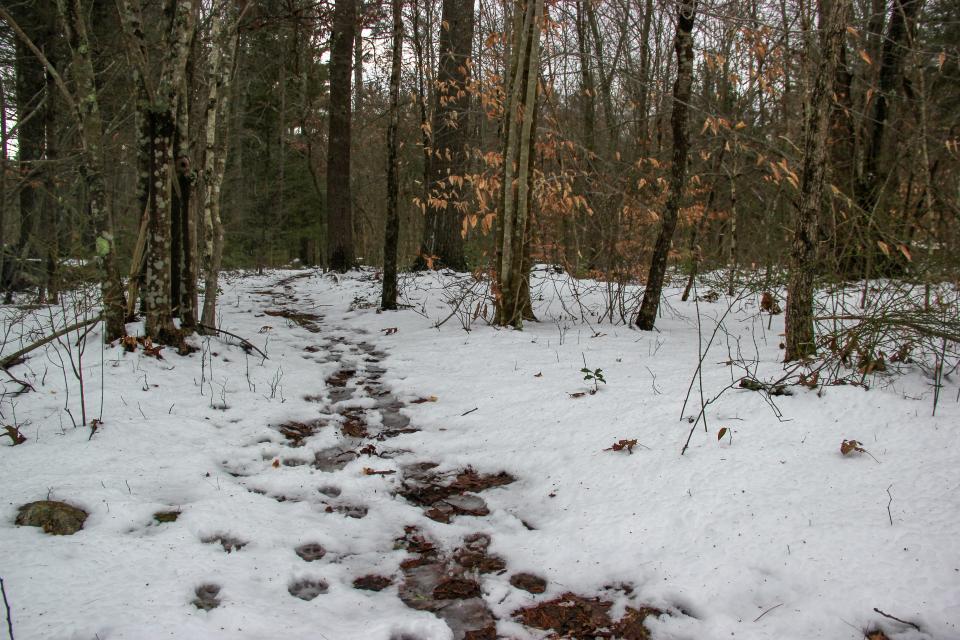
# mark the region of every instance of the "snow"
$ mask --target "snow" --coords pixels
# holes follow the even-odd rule
[[[707,408],[707,432],[697,423],[688,452],[679,454],[700,406],[699,383],[680,415],[699,358],[697,312],[702,346],[729,307],[721,336],[703,361],[703,394],[710,399],[742,374],[726,364],[733,354],[756,360],[759,380],[779,378],[783,317],[760,314],[757,299],[679,302],[679,290],[670,287],[656,333],[571,317],[570,280],[561,275],[537,272],[537,321],[521,331],[494,329],[478,319],[464,332],[460,315],[437,327],[451,312],[443,285],[458,276],[431,274],[407,277],[405,288],[410,311],[377,313],[378,283],[369,270],[335,278],[309,271],[225,275],[219,326],[249,339],[270,356],[246,355],[233,339],[194,337],[190,356],[163,349],[162,361],[108,345],[101,351],[99,327],[90,333],[83,363],[88,418],[103,416],[97,433],[73,425],[65,407],[80,421],[79,389],[62,342],[35,352],[12,372],[37,390],[3,398],[4,424],[18,423],[29,440],[21,446],[0,445],[0,565],[17,639],[265,638],[388,639],[404,636],[439,640],[452,637],[447,625],[433,614],[408,608],[398,599],[399,566],[408,555],[393,543],[412,524],[449,549],[476,530],[492,535],[491,552],[506,558],[507,572],[481,576],[484,597],[504,637],[537,638],[545,634],[513,622],[512,611],[569,592],[612,599],[617,613],[626,606],[653,605],[672,614],[647,621],[656,638],[857,638],[879,626],[892,638],[958,638],[960,617],[960,414],[956,381],[948,381],[932,417],[932,382],[917,371],[872,376],[870,387],[834,386],[774,398],[779,420],[763,394],[733,387]],[[379,425],[378,403],[358,383],[352,398],[341,400],[324,381],[342,367],[379,378],[419,430],[376,444],[379,450],[407,450],[390,459],[361,457],[329,473],[301,463],[344,441],[336,426],[347,407],[360,408],[371,426]],[[363,468],[395,472],[416,461],[433,461],[450,470],[470,466],[484,473],[508,471],[518,482],[483,492],[490,516],[459,516],[447,525],[425,518],[423,510],[394,495],[401,475],[366,475]],[[13,524],[19,505],[49,497],[89,511],[83,531],[60,538]],[[294,449],[276,429],[288,420],[327,424]],[[4,354],[17,350],[23,328],[52,324],[44,307],[11,327]],[[524,570],[547,578],[547,593],[535,596],[510,586],[508,577]],[[321,315],[318,333],[263,311],[283,307]],[[204,612],[191,604],[198,586],[218,584],[221,606]],[[353,579],[371,573],[395,577],[394,585],[380,592],[355,590]],[[329,588],[308,602],[292,596],[287,589],[302,579],[321,581]],[[294,551],[305,542],[324,546],[325,557],[306,563]],[[583,377],[584,361],[607,379],[595,395]],[[857,439],[871,455],[843,456],[838,448],[845,439]],[[247,543],[230,554],[210,539],[220,535]],[[623,438],[639,441],[633,452],[604,450]],[[180,511],[177,522],[157,524],[154,512]],[[350,518],[334,508],[366,506],[366,517]],[[922,632],[875,614],[874,608],[917,624]],[[387,354],[374,364],[360,342]],[[633,585],[630,596],[604,588],[620,583]],[[717,441],[721,426],[733,433]]]

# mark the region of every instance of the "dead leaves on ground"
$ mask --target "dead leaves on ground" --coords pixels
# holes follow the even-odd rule
[[[650,606],[637,609],[627,606],[625,615],[617,622],[612,621],[609,613],[612,603],[598,598],[588,598],[568,592],[552,600],[514,611],[513,616],[525,625],[539,629],[550,630],[564,637],[578,638],[613,637],[629,640],[647,640],[651,637],[643,622],[649,616],[661,616],[663,612]]]
[[[437,402],[438,400],[437,396],[431,396],[419,398],[414,400],[410,401],[411,404],[421,404],[431,402]]]
[[[610,446],[603,451],[621,451],[625,449],[627,450],[628,454],[632,454],[633,447],[637,446],[638,442],[636,439],[622,439]]]
[[[880,462],[868,451],[863,447],[861,442],[857,440],[848,440],[844,439],[841,444],[840,449],[841,454],[846,457],[852,454],[867,454],[878,463]]]
[[[6,425],[4,428],[4,433],[0,434],[8,436],[11,440],[13,446],[19,445],[25,443],[27,439],[20,431],[19,427]]]
[[[125,352],[134,352],[138,344],[142,346],[143,351],[145,355],[162,360],[162,356],[159,352],[163,349],[163,345],[155,345],[152,341],[150,337],[146,336],[137,337],[133,336],[124,336],[121,340],[121,344]]]

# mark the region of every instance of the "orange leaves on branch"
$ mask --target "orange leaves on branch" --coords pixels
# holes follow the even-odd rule
[[[859,57],[869,66],[873,66],[873,62],[870,56],[865,50],[861,49],[858,53]]]

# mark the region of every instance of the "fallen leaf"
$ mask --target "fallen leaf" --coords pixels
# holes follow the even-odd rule
[[[275,459],[272,464],[273,468],[279,468],[280,466],[280,461],[279,459]]]
[[[862,453],[866,453],[866,450],[862,447],[862,443],[856,440],[843,440],[840,449],[841,453],[846,456],[854,452]]]
[[[430,402],[437,402],[438,398],[432,395],[430,396],[416,399],[411,401],[412,404],[420,404]]]
[[[627,440],[629,439],[621,439],[610,447],[603,451],[620,451],[626,449],[630,455],[632,453],[632,448],[638,444],[636,439]]]

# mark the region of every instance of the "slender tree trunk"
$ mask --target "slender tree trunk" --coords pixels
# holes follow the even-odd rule
[[[799,360],[814,355],[816,351],[813,315],[814,282],[817,254],[818,225],[827,156],[827,143],[832,95],[840,49],[842,45],[850,5],[849,0],[831,0],[828,10],[823,14],[819,40],[820,60],[815,74],[808,104],[803,140],[803,161],[800,182],[799,206],[796,218],[791,256],[786,309],[785,361]]]
[[[693,31],[696,2],[685,0],[678,4],[676,35],[674,44],[677,57],[678,69],[673,91],[673,107],[671,119],[673,138],[673,156],[670,180],[670,190],[653,255],[642,302],[636,321],[637,326],[643,330],[653,330],[660,303],[668,256],[678,219],[680,205],[685,185],[689,142],[688,115],[691,92],[693,64]]]
[[[544,0],[518,0],[514,8],[511,68],[507,86],[508,97],[503,122],[504,148],[503,174],[503,195],[497,229],[497,278],[495,294],[496,306],[495,322],[499,325],[522,328],[523,319],[531,312],[528,281],[529,273],[529,252],[530,207],[532,200],[533,153],[540,59],[540,31],[543,20]]]
[[[640,93],[638,101],[639,127],[639,143],[641,156],[645,154],[649,141],[649,119],[648,114],[650,71],[650,47],[649,42],[653,11],[653,0],[646,0],[642,24],[640,64]]]
[[[382,298],[381,305],[383,309],[393,310],[397,308],[397,250],[399,231],[399,214],[398,210],[399,190],[398,141],[401,62],[403,43],[403,25],[401,12],[402,0],[391,0],[393,24],[393,36],[390,85],[389,121],[387,135],[387,211],[384,246],[384,264]]]
[[[216,307],[219,271],[221,267],[223,246],[223,228],[220,211],[222,197],[221,192],[225,171],[228,148],[228,125],[227,121],[239,37],[236,32],[239,9],[234,9],[234,3],[228,1],[214,15],[212,29],[212,40],[216,45],[212,52],[207,72],[208,95],[205,110],[205,142],[203,176],[203,238],[202,265],[204,281],[204,297],[201,320],[201,324],[207,327],[216,327]]]
[[[351,71],[352,51],[356,28],[356,0],[335,0],[330,61],[330,104],[328,146],[327,180],[328,246],[329,268],[343,273],[355,265],[352,223],[351,166]]]

